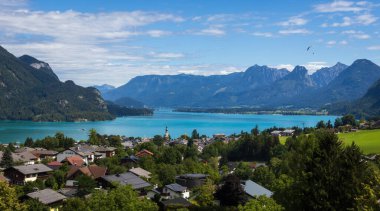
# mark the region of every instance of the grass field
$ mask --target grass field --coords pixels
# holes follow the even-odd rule
[[[357,132],[345,133],[338,134],[339,137],[344,143],[348,145],[354,142],[364,151],[362,152],[366,154],[375,153],[380,153],[380,129],[376,129],[378,130],[362,130]]]

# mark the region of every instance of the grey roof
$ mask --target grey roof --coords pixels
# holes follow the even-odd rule
[[[151,172],[147,171],[146,170],[139,167],[135,168],[132,168],[128,171],[134,173],[135,175],[144,177],[148,179],[150,178],[150,176]]]
[[[75,188],[62,188],[58,190],[59,193],[67,197],[72,197],[76,196],[76,195],[78,192],[79,191]]]
[[[139,177],[132,173],[128,172],[127,173],[111,175],[107,175],[102,177],[101,178],[111,183],[112,182],[118,182],[122,185],[131,185],[133,189],[139,189],[151,186],[151,184],[145,181]]]
[[[63,195],[51,189],[43,189],[45,190],[40,190],[35,192],[29,193],[27,195],[28,197],[36,199],[42,203],[46,205],[47,205],[64,200],[67,198]]]
[[[53,171],[52,169],[47,166],[43,164],[32,164],[34,165],[29,165],[15,166],[11,167],[22,173],[25,175],[29,174],[33,174],[47,172]]]
[[[165,187],[175,192],[183,192],[187,190],[187,188],[176,183],[171,183],[173,184],[166,185]]]
[[[193,205],[187,200],[181,197],[180,197],[178,198],[177,198],[169,200],[161,201],[161,202],[164,206],[173,205],[181,205],[185,207],[189,207]]]
[[[177,176],[178,177],[184,178],[195,179],[201,178],[205,178],[209,175],[201,174],[185,174]]]
[[[32,154],[31,152],[27,151],[20,151],[22,152],[14,153],[12,151],[11,155],[12,153],[12,159],[16,162],[28,162],[33,160],[37,160],[37,157]],[[0,160],[2,159],[4,152],[2,151],[0,151]]]
[[[258,196],[264,195],[268,197],[271,197],[273,194],[273,192],[250,180],[246,180],[248,181],[245,181],[244,190],[247,194],[253,197]]]
[[[287,133],[292,133],[296,131],[292,129],[291,129],[287,129],[282,132]]]

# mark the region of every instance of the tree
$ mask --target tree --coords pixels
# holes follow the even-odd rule
[[[226,206],[236,206],[240,204],[244,204],[246,202],[246,198],[244,190],[242,186],[241,185],[240,179],[235,175],[228,175],[225,180],[224,184],[218,189],[216,193],[216,197],[220,200],[221,205]]]
[[[368,191],[362,186],[368,183],[368,187],[379,187],[379,182],[368,177],[368,163],[363,162],[362,155],[359,148],[354,144],[350,146],[346,147],[339,141],[337,136],[332,132],[325,130],[320,130],[306,138],[302,138],[302,142],[296,141],[287,157],[284,161],[289,166],[285,170],[294,182],[283,190],[282,199],[282,205],[291,210],[360,210],[356,201],[363,196],[368,196]]]
[[[199,139],[200,135],[199,137],[199,134],[195,128],[192,132],[191,139]]]
[[[265,196],[260,196],[256,198],[250,200],[243,206],[244,205],[239,205],[238,210],[241,211],[281,211],[285,209],[281,206],[282,205],[277,204],[275,200],[271,198],[269,198]]]
[[[256,125],[255,128],[254,127],[251,131],[251,134],[255,136],[259,136],[258,135],[260,132],[258,128],[258,125]]]
[[[326,125],[322,119],[321,121],[320,121],[316,124],[316,128],[318,129],[322,129],[326,128]]]
[[[86,175],[81,175],[77,177],[76,176],[76,181],[78,181],[78,194],[79,196],[83,196],[90,193],[94,190],[95,187],[97,187],[97,183],[90,177]]]
[[[84,200],[80,198],[75,197],[73,198],[68,198],[65,202],[62,208],[62,211],[90,211],[90,210],[86,204],[85,200]]]
[[[13,166],[14,160],[13,162],[12,152],[10,148],[8,147],[7,147],[4,152],[3,155],[2,159],[0,163],[0,166],[4,168],[8,168],[12,166]]]
[[[201,186],[196,190],[194,191],[198,193],[198,194],[195,199],[197,202],[201,207],[205,207],[212,206],[214,203],[214,198],[215,186],[213,185],[211,180],[207,180],[205,184]]]
[[[175,168],[173,165],[167,164],[158,164],[157,167],[156,173],[158,177],[158,181],[159,181],[163,184],[161,185],[166,185],[175,182],[175,177],[177,173]]]
[[[240,162],[236,168],[235,170],[235,174],[242,180],[246,180],[250,178],[251,177],[253,172],[251,168],[248,164],[249,163]]]
[[[33,147],[34,142],[32,138],[31,137],[27,137],[24,143],[24,146],[27,147]]]
[[[160,135],[155,135],[152,140],[153,143],[158,146],[162,146],[165,141],[163,137]]]
[[[92,145],[99,145],[100,143],[100,141],[96,130],[92,128],[92,129],[89,130],[89,137],[88,142]]]
[[[153,210],[159,210],[156,204],[150,200],[143,198],[139,198],[136,192],[129,186],[118,186],[117,188],[110,191],[106,193],[102,191],[98,191],[94,192],[88,200],[87,203],[88,208],[93,211],[116,210],[134,210],[138,211]]]
[[[22,211],[27,210],[27,206],[26,205],[19,202],[18,199],[17,194],[15,189],[9,186],[10,185],[4,182],[0,182],[0,210],[7,211]]]
[[[274,182],[276,178],[275,174],[271,171],[269,167],[261,166],[254,171],[252,176],[252,180],[261,185],[268,188],[271,187],[272,183]]]
[[[334,124],[334,128],[338,128],[343,125],[342,119],[340,118],[336,118]]]
[[[181,163],[182,159],[182,155],[180,151],[177,148],[173,147],[168,147],[164,149],[160,158],[159,159],[159,160],[161,163],[172,164],[172,165]]]
[[[29,199],[25,201],[25,203],[28,207],[29,210],[38,211],[48,211],[50,210],[49,207],[48,207],[40,202],[36,199]]]
[[[357,124],[357,122],[354,115],[348,114],[350,115],[346,115],[341,118],[343,125],[347,125],[356,126]]]

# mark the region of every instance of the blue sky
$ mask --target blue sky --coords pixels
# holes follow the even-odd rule
[[[311,73],[324,66],[333,66],[337,61],[349,64],[360,58],[367,58],[380,65],[380,4],[376,1],[286,0],[258,1],[238,0],[234,1],[220,0],[211,1],[191,0],[170,0],[150,1],[146,0],[110,1],[98,0],[86,1],[70,0],[60,1],[38,0],[34,1],[20,0],[0,0],[0,44],[17,56],[29,54],[50,64],[61,80],[73,80],[78,84],[86,86],[105,83],[120,86],[135,76],[150,74],[177,74],[182,73],[206,75],[215,74],[225,74],[243,70],[255,64],[292,69],[296,65],[304,65]],[[310,50],[306,51],[307,46],[312,46]]]

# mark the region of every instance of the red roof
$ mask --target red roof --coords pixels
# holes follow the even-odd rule
[[[153,156],[155,154],[145,149],[144,149],[142,150],[137,153],[136,154],[137,157],[143,157],[147,155]]]
[[[66,161],[69,162],[70,165],[79,166],[83,166],[84,162],[85,163],[83,159],[79,156],[75,155],[68,157],[63,160],[62,162]]]
[[[67,178],[71,177],[72,176],[79,171],[84,175],[86,175],[91,177],[94,179],[96,179],[100,177],[105,176],[107,169],[106,167],[102,167],[95,165],[92,165],[83,167],[72,166],[70,169],[67,174]]]
[[[46,165],[51,166],[62,166],[63,164],[57,161],[53,161],[51,162],[50,162]]]

